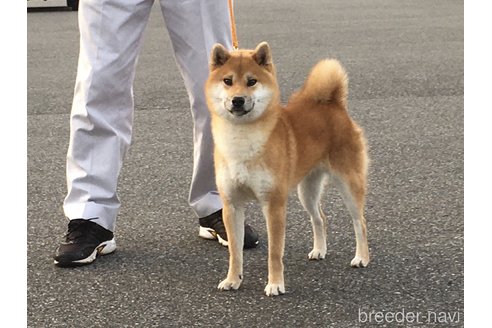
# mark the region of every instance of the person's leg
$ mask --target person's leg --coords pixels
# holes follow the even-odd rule
[[[194,124],[194,160],[193,173],[189,196],[189,204],[199,218],[207,217],[221,209],[222,205],[215,183],[213,156],[213,142],[210,127],[210,116],[207,107],[203,88],[208,75],[208,59],[212,48],[215,43],[220,43],[228,48],[232,48],[230,29],[230,24],[227,1],[207,0],[161,0],[161,6],[164,18],[172,43],[177,64],[183,77],[190,101]]]
[[[189,97],[194,123],[194,160],[193,173],[189,196],[189,203],[199,219],[200,227],[199,236],[208,239],[217,239],[222,245],[227,246],[227,237],[222,218],[222,203],[215,182],[213,154],[213,140],[210,127],[210,115],[206,103],[204,91],[204,85],[209,73],[209,58],[213,44],[220,43],[231,50],[232,46],[229,11],[227,1],[223,0],[160,0],[163,15],[171,40],[175,54],[176,61],[184,80]],[[245,231],[244,248],[255,247],[258,243],[258,235],[251,226],[245,225]]]
[[[118,178],[124,157],[130,144],[133,118],[133,96],[132,87],[137,57],[141,46],[142,36],[154,0],[80,0],[79,7],[80,52],[70,123],[70,137],[66,168],[68,192],[64,202],[64,213],[69,220],[66,238],[57,248],[54,255],[54,264],[61,266],[69,266],[87,264],[93,262],[98,254],[109,254],[117,248],[114,238],[115,221],[120,205],[116,192]]]
[[[68,192],[64,202],[64,212],[68,219],[88,219],[111,231],[115,230],[115,221],[120,205],[116,192],[118,178],[124,157],[130,144],[133,118],[133,92],[132,88],[137,58],[142,42],[142,35],[148,20],[153,0],[81,0],[79,6],[80,49],[77,76],[70,123],[70,142],[67,157],[67,180]]]

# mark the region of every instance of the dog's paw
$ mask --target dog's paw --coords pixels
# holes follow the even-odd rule
[[[311,260],[321,260],[325,258],[326,254],[326,250],[318,249],[314,249],[308,254],[308,258]]]
[[[366,267],[369,263],[369,258],[367,257],[356,256],[352,259],[351,263],[351,267],[357,268]]]
[[[233,279],[227,278],[221,282],[220,283],[218,286],[218,289],[221,290],[237,290],[240,286],[242,282],[242,279],[238,277],[238,279]]]
[[[273,283],[269,283],[265,288],[265,292],[267,296],[275,296],[280,295],[285,293],[285,290],[284,283],[275,284]]]

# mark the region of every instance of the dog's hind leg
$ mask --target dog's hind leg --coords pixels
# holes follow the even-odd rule
[[[365,175],[359,174],[337,174],[335,177],[337,188],[340,192],[346,206],[352,218],[356,239],[356,252],[355,256],[351,262],[351,267],[366,267],[369,262],[369,252],[367,238],[366,223],[364,215],[365,189],[366,191]]]
[[[238,289],[243,280],[243,255],[244,233],[244,205],[233,206],[224,201],[223,214],[223,219],[228,239],[229,259],[229,268],[227,277],[219,284],[218,289],[223,290]]]
[[[309,214],[311,220],[313,232],[313,249],[308,255],[308,259],[319,260],[325,258],[327,249],[327,225],[326,218],[321,208],[320,200],[328,177],[325,171],[320,168],[318,168],[309,173],[298,185],[298,196],[303,206]]]

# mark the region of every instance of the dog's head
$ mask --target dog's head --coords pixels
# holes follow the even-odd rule
[[[270,47],[266,42],[262,42],[253,50],[238,50],[230,52],[220,44],[216,44],[213,48],[210,61],[210,74],[205,89],[208,105],[212,113],[235,123],[246,123],[255,121],[268,111],[272,101],[278,101],[278,87],[275,75],[275,69],[273,65]]]

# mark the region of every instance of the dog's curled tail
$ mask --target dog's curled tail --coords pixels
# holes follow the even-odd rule
[[[319,62],[313,67],[302,88],[297,95],[297,97],[310,99],[319,102],[333,102],[341,105],[346,106],[348,91],[348,78],[344,69],[338,61],[334,59],[326,59]]]

